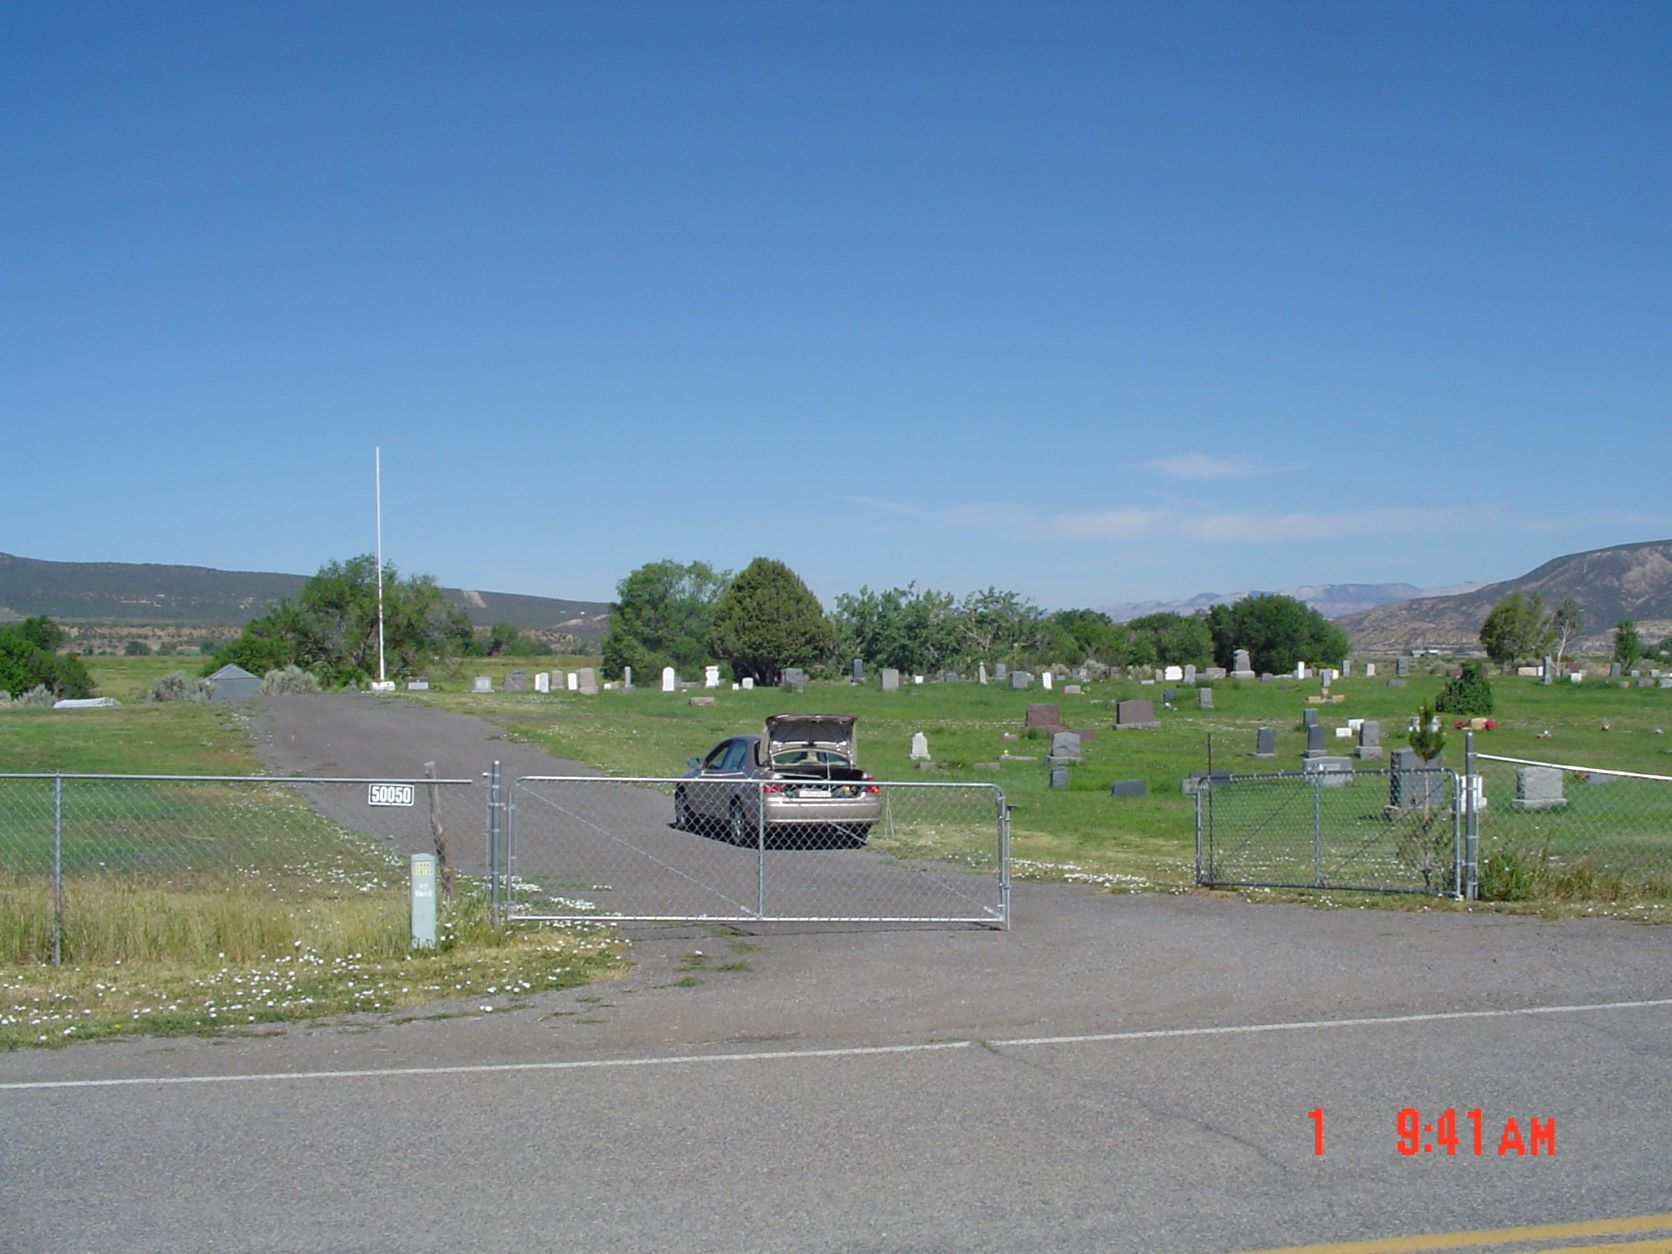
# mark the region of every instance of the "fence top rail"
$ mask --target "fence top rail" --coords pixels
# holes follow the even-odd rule
[[[537,782],[581,783],[663,784],[700,783],[748,785],[766,783],[771,781],[713,777],[707,780],[692,776],[615,776],[593,775],[532,775],[515,777],[514,783]],[[1003,793],[1001,786],[990,781],[894,781],[876,779],[863,781],[836,781],[841,782],[862,782],[889,788],[934,789],[990,789],[1002,797]]]
[[[1489,754],[1476,751],[1472,756],[1477,760],[1485,760],[1532,767],[1538,767],[1590,774],[1597,774],[1672,783],[1672,776],[1616,770],[1608,768],[1561,764]]]
[[[473,785],[478,781],[467,779],[418,777],[414,778],[386,777],[363,778],[226,775],[101,774],[95,773],[44,772],[40,773],[0,773],[0,780],[88,780],[170,782],[272,783],[309,785],[318,784],[356,784]]]
[[[1227,781],[1233,783],[1273,781],[1316,781],[1332,775],[1389,776],[1395,773],[1395,768],[1385,766],[1381,767],[1357,767],[1337,772],[1309,772],[1299,771],[1240,773],[1230,772],[1216,780],[1210,776],[1203,776],[1203,781],[1215,786]],[[1455,777],[1460,774],[1453,767],[1399,768],[1400,775],[1445,775]]]

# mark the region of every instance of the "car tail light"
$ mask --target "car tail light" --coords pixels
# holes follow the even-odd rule
[[[868,795],[876,795],[880,794],[880,785],[874,784],[867,784],[865,790]]]
[[[762,792],[768,794],[778,794],[785,792],[785,786],[781,783],[767,783],[762,785]]]

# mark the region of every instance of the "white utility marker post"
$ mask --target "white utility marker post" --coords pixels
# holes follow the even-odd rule
[[[415,948],[433,948],[436,942],[437,880],[437,859],[436,854],[411,854],[411,945]]]

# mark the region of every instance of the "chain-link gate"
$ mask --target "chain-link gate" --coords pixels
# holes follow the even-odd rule
[[[1403,892],[1459,895],[1462,890],[1462,812],[1457,773],[1449,769],[1386,769],[1233,775],[1203,778],[1196,790],[1196,882],[1208,886],[1249,886]]]
[[[512,782],[503,829],[502,890],[507,916],[515,919],[548,921],[863,922],[976,923],[1007,928],[1009,919],[1008,813],[1002,792],[991,784],[870,782],[855,785],[660,778],[522,777]]]

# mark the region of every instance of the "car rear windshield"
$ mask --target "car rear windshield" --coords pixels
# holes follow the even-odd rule
[[[848,766],[852,763],[847,755],[832,750],[820,749],[797,749],[780,750],[772,755],[772,765],[778,767],[813,765],[825,765]]]

